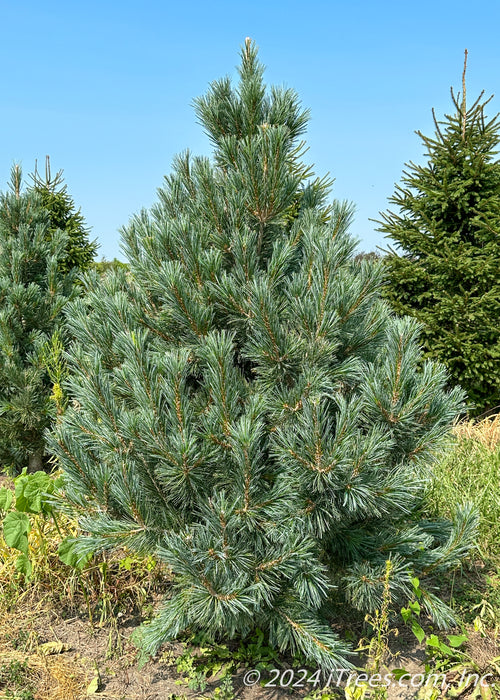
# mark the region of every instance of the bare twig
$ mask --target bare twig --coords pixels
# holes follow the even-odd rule
[[[465,49],[464,54],[464,65],[462,77],[462,87],[463,91],[462,108],[462,137],[465,141],[466,121],[466,73],[467,63],[468,51],[469,50]]]

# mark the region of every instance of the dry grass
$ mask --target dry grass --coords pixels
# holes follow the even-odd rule
[[[9,697],[16,697],[16,693],[32,689],[34,700],[80,700],[87,695],[87,689],[93,677],[74,653],[68,656],[63,654],[48,656],[36,652],[31,654],[11,649],[4,649],[0,643],[0,674],[3,668],[18,664],[22,669],[22,683],[13,683],[9,678],[9,674],[4,674],[6,682],[2,683],[2,675],[0,675],[0,692],[4,689],[13,694]]]
[[[43,614],[43,602],[39,601],[33,608],[27,600],[23,604],[18,601],[15,610],[15,615],[2,615],[2,624],[0,630],[0,697],[32,697],[36,700],[79,700],[85,696],[93,675],[84,659],[80,659],[77,654],[60,645],[61,653],[47,654],[47,645],[39,644],[37,633],[33,631],[33,621]]]
[[[6,545],[0,532],[0,623],[9,612],[10,606],[22,604],[25,599],[40,600],[46,598],[52,607],[72,614],[78,612],[88,616],[91,622],[102,621],[109,617],[113,618],[119,608],[125,605],[128,610],[140,610],[147,600],[168,586],[171,579],[166,568],[151,557],[134,556],[124,550],[94,557],[81,573],[62,563],[58,555],[58,548],[62,536],[74,536],[80,533],[77,522],[59,513],[58,519],[59,531],[52,518],[31,514],[32,528],[28,536],[29,556],[33,568],[30,581],[26,581],[16,568],[16,562],[20,553]]]
[[[123,550],[110,555],[95,556],[81,572],[66,565],[59,559],[58,548],[62,536],[77,535],[79,531],[77,521],[59,512],[57,519],[58,528],[52,517],[45,517],[40,514],[30,514],[31,530],[28,536],[29,558],[33,568],[29,581],[15,568],[20,552],[7,546],[3,538],[0,524],[0,700],[7,697],[31,700],[79,700],[87,696],[89,684],[96,676],[95,666],[87,659],[75,653],[79,644],[60,645],[59,653],[46,654],[46,643],[60,642],[51,625],[53,620],[60,621],[68,616],[88,626],[89,633],[106,626],[110,646],[117,647],[119,618],[132,616],[146,609],[148,602],[168,587],[170,579],[165,568],[151,557],[139,557]],[[13,488],[12,483],[4,478],[1,485]]]
[[[61,538],[52,519],[46,519],[39,515],[31,515],[32,528],[28,536],[29,558],[33,566],[32,577],[33,584],[38,586],[41,594],[45,591],[60,592],[63,596],[67,594],[76,577],[70,569],[62,564],[58,557],[57,551]],[[21,583],[21,578],[16,568],[16,562],[20,553],[16,550],[7,546],[0,534],[0,614],[2,609],[2,602],[9,599],[9,594],[17,582]],[[60,529],[64,535],[75,535],[78,531],[76,522],[60,516]]]
[[[500,413],[495,416],[486,418],[480,421],[473,420],[460,422],[454,427],[453,432],[460,440],[472,440],[481,444],[489,450],[494,451],[500,444]]]

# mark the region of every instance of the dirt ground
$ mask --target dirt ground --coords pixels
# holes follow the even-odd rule
[[[14,700],[82,700],[90,697],[123,700],[178,700],[216,698],[220,700],[281,700],[285,698],[303,698],[308,694],[316,700],[344,699],[348,696],[333,682],[330,688],[331,695],[320,695],[329,674],[322,675],[314,686],[284,658],[269,665],[261,673],[260,682],[246,685],[247,674],[254,667],[241,665],[232,675],[232,688],[221,689],[220,674],[208,678],[206,688],[195,690],[188,686],[189,672],[177,668],[177,661],[185,650],[181,642],[163,647],[158,658],[141,665],[137,648],[131,640],[131,634],[140,626],[139,608],[130,613],[132,595],[125,600],[116,616],[107,617],[100,626],[95,618],[91,625],[85,606],[69,610],[54,603],[54,595],[47,589],[43,596],[30,597],[29,590],[11,605],[3,604],[0,608],[11,612],[0,614],[0,700],[8,697]],[[396,633],[390,634],[389,647],[381,673],[402,667],[411,676],[425,673],[425,647],[419,644],[410,629],[400,624]],[[491,671],[491,661],[497,657],[500,666],[499,636],[490,631],[481,633],[469,625],[466,650],[472,668]],[[416,683],[393,681],[388,689],[387,700],[410,700],[418,696],[424,700],[438,700],[422,693]],[[472,572],[469,587],[478,591],[486,577],[479,565]],[[124,588],[125,571],[118,571],[116,582],[131,594],[137,589],[132,578],[128,588]],[[350,630],[352,639],[357,640],[367,631],[359,620]],[[353,655],[352,663],[359,668],[365,667],[366,659]],[[341,621],[334,627],[341,637],[346,634],[346,625]],[[447,682],[456,682],[457,672],[448,671]],[[11,485],[11,481],[0,475],[0,485]],[[368,696],[351,696],[347,700],[368,700]],[[158,595],[150,601],[153,609],[162,595]],[[459,698],[471,697],[471,693],[463,692]],[[443,582],[443,594],[450,594]],[[451,697],[444,692],[441,697]]]
[[[176,668],[175,659],[182,651],[182,644],[166,646],[159,658],[140,667],[137,649],[130,640],[130,635],[138,625],[138,619],[121,616],[115,624],[93,625],[82,614],[65,620],[55,611],[48,613],[41,610],[24,610],[23,619],[9,620],[9,624],[0,631],[0,666],[16,660],[26,663],[33,682],[33,697],[37,700],[76,700],[89,697],[112,698],[124,700],[179,700],[187,698],[231,697],[216,695],[220,680],[216,678],[209,679],[205,691],[190,689]],[[425,649],[417,643],[410,630],[403,627],[390,643],[391,653],[386,660],[388,668],[405,668],[409,674],[423,674]],[[249,669],[241,666],[232,677],[235,698],[246,700],[280,700],[284,698],[302,698],[314,689],[305,683],[303,688],[263,687],[258,683],[250,687],[245,686],[245,675]],[[483,663],[500,654],[500,649],[491,638],[472,633],[469,642],[478,662]],[[388,700],[408,700],[417,696],[419,688],[394,682],[389,688]],[[262,679],[271,680],[273,675],[270,671],[262,671]],[[338,697],[343,699],[344,693],[338,688]],[[352,660],[357,664],[363,662],[359,657]],[[288,668],[283,662],[280,673]]]
[[[77,700],[87,697],[115,698],[125,700],[179,700],[183,698],[212,698],[221,681],[217,678],[209,679],[206,689],[202,692],[190,689],[177,671],[175,660],[182,652],[182,644],[167,645],[158,659],[139,666],[137,649],[129,638],[138,625],[138,619],[122,616],[116,624],[92,625],[82,614],[65,620],[55,610],[49,613],[34,609],[24,611],[22,619],[12,620],[0,632],[0,666],[15,661],[25,662],[34,681],[34,700]],[[235,698],[246,700],[282,699],[294,697],[302,698],[315,688],[305,682],[303,688],[262,687],[259,683],[249,687],[245,686],[245,675],[250,669],[241,666],[232,677]],[[411,673],[421,672],[422,650],[405,631],[398,642],[398,649],[388,666],[403,666]],[[415,696],[415,691],[394,687],[388,697],[402,700]],[[272,682],[274,674],[270,670],[261,672],[261,680]],[[281,674],[287,667],[286,661],[279,668]],[[353,658],[356,664],[362,660]],[[323,685],[318,682],[317,691]]]

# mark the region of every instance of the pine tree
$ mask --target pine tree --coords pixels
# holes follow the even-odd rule
[[[461,384],[478,413],[500,406],[500,230],[500,160],[496,157],[500,134],[498,116],[487,120],[484,111],[488,101],[481,95],[471,107],[466,107],[464,70],[463,100],[451,93],[455,112],[439,122],[434,115],[436,131],[433,139],[417,132],[425,145],[427,162],[423,165],[407,164],[401,184],[389,201],[397,210],[384,213],[381,229],[397,246],[386,258],[388,273],[387,298],[398,313],[411,315],[424,324],[422,339],[426,357],[437,359],[447,366],[452,382]]]
[[[49,425],[56,409],[51,398],[52,384],[47,368],[47,354],[53,341],[61,331],[63,320],[62,309],[73,294],[72,276],[60,272],[60,264],[65,258],[66,236],[60,231],[48,236],[51,223],[48,214],[36,192],[21,192],[21,170],[16,165],[12,172],[10,192],[0,194],[0,466],[16,473],[24,467],[34,470],[42,468],[44,453],[44,431]]]
[[[31,174],[32,186],[39,196],[43,205],[50,214],[50,227],[47,235],[53,236],[56,231],[61,230],[66,233],[67,240],[65,258],[61,259],[60,266],[61,271],[67,273],[75,268],[80,271],[86,270],[91,266],[98,248],[97,241],[89,241],[89,230],[80,209],[76,210],[74,202],[67,190],[67,185],[63,182],[62,169],[52,176],[49,156],[46,157],[45,178],[41,177],[35,165],[35,171]]]
[[[354,258],[356,242],[347,234],[352,209],[344,203],[327,204],[329,182],[315,178],[301,161],[307,116],[293,90],[266,88],[254,43],[245,41],[237,89],[226,78],[212,84],[206,96],[196,101],[196,112],[214,147],[213,161],[185,154],[177,158],[151,211],[141,211],[122,232],[131,271],[85,278],[85,296],[72,304],[67,318],[76,339],[71,351],[73,375],[69,387],[73,402],[50,441],[65,473],[65,500],[80,513],[82,528],[89,534],[77,543],[80,552],[122,547],[152,553],[172,567],[174,592],[144,632],[143,647],[151,653],[186,629],[199,630],[213,637],[243,635],[257,627],[267,630],[272,645],[301,653],[329,668],[346,663],[347,648],[322,615],[322,609],[335,585],[347,603],[364,611],[374,610],[381,600],[387,559],[392,560],[391,596],[404,602],[411,593],[410,578],[455,566],[470,544],[476,516],[467,509],[458,514],[456,524],[423,522],[418,519],[430,461],[463,403],[461,390],[443,390],[447,377],[443,367],[426,361],[420,369],[419,325],[411,319],[395,319],[380,296],[381,264]],[[451,621],[450,612],[429,590],[421,601],[441,625]]]

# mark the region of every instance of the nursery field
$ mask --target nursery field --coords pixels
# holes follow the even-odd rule
[[[94,265],[95,244],[59,173],[53,176],[47,159],[44,179],[36,169],[27,188],[19,165],[13,167],[9,191],[0,194],[0,662],[0,699],[50,700],[92,697],[142,699],[216,698],[220,700],[297,697],[311,700],[464,697],[500,700],[500,416],[499,260],[500,200],[500,116],[486,120],[482,95],[470,105],[464,99],[451,95],[456,113],[436,122],[436,139],[423,138],[429,163],[409,168],[379,224],[403,253],[360,254],[350,230],[355,206],[332,198],[330,176],[316,176],[304,160],[309,113],[293,89],[266,86],[256,44],[248,37],[241,49],[237,86],[227,77],[214,82],[194,104],[196,116],[213,146],[212,160],[184,152],[175,158],[152,207],[138,212],[120,232],[126,264]],[[477,422],[457,423],[465,414]]]
[[[413,603],[402,611],[391,607],[388,598],[373,617],[346,615],[344,605],[333,600],[328,614],[333,628],[357,650],[351,660],[360,673],[384,675],[392,669],[391,683],[367,685],[361,675],[347,683],[330,682],[302,659],[279,654],[271,648],[264,634],[257,630],[247,638],[211,644],[188,632],[176,643],[163,645],[155,659],[143,658],[135,642],[138,626],[152,617],[160,598],[169,592],[171,581],[168,570],[150,556],[142,558],[123,550],[91,559],[81,570],[63,563],[57,552],[63,538],[78,531],[76,521],[60,514],[55,518],[44,509],[30,515],[27,556],[32,569],[27,577],[19,550],[8,546],[0,536],[0,697],[43,700],[73,699],[89,697],[144,699],[219,698],[267,698],[306,697],[311,699],[385,697],[482,697],[486,699],[500,697],[500,690],[493,686],[500,681],[500,501],[498,478],[500,466],[500,419],[461,424],[455,428],[453,441],[435,466],[424,517],[451,516],[450,503],[473,502],[481,514],[477,549],[464,561],[462,567],[434,581],[435,592],[453,608],[460,626],[446,633],[437,631]],[[422,686],[421,674],[445,674],[446,687]],[[6,489],[15,489],[12,480],[2,476],[3,506],[7,506]],[[474,683],[474,674],[487,678],[484,688]],[[15,496],[6,510],[14,513]],[[405,671],[411,680],[397,681]],[[389,569],[386,584],[390,591],[391,581]],[[261,682],[254,682],[259,671]]]

